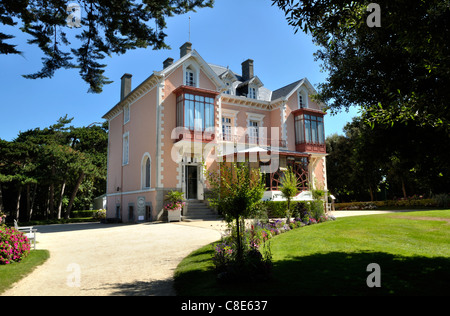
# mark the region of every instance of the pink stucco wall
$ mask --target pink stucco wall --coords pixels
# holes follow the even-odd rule
[[[126,222],[128,205],[132,203],[136,205],[137,197],[145,197],[145,201],[152,203],[154,217],[158,212],[157,203],[161,203],[161,197],[158,197],[158,189],[176,189],[179,184],[180,174],[179,164],[172,159],[172,150],[174,142],[171,138],[172,131],[176,126],[176,95],[172,92],[183,84],[183,68],[182,64],[165,78],[161,88],[156,85],[134,102],[130,107],[130,121],[123,125],[123,112],[110,120],[107,194],[108,217],[114,217],[117,203],[122,206],[122,217]],[[276,127],[279,140],[282,140],[282,107],[278,106],[270,110],[266,110],[237,105],[222,101],[222,109],[238,111],[236,121],[231,126],[238,126],[246,134],[248,123],[248,113],[263,115],[264,136],[269,139],[273,138],[271,127]],[[295,151],[295,132],[293,111],[298,109],[298,93],[293,93],[286,103],[285,122],[288,150]],[[142,184],[142,159],[147,152],[151,158],[151,189],[143,189]],[[161,170],[157,164],[157,135],[158,131],[157,120],[158,115],[156,107],[160,96],[163,101],[163,109],[161,115]],[[199,79],[199,85],[201,89],[213,90],[217,89],[213,81],[200,70]],[[123,137],[124,133],[129,133],[129,163],[122,167],[122,159]],[[315,177],[319,186],[324,186],[324,165],[322,159],[315,168]],[[217,161],[208,161],[206,166],[209,171],[214,170],[217,166]],[[219,109],[216,97],[216,128],[218,128],[221,118],[218,118]],[[319,109],[318,105],[309,98],[308,103],[309,108]],[[160,172],[162,188],[158,188],[157,176]]]

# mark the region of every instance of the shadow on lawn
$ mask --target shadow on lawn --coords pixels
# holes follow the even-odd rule
[[[407,257],[378,252],[358,252],[354,253],[333,252],[301,257],[294,257],[284,261],[275,261],[273,283],[283,288],[281,295],[318,295],[432,295],[450,295],[450,258],[440,257],[431,258],[425,257]],[[373,270],[367,271],[368,265],[374,262],[380,266],[380,274],[381,288],[370,288],[367,284],[368,277],[372,274]]]

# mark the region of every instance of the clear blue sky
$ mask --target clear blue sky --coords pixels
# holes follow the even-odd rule
[[[41,54],[39,49],[26,43],[27,36],[17,30],[4,28],[4,32],[14,32],[17,38],[8,42],[18,44],[18,49],[24,52],[23,56],[0,55],[0,138],[11,141],[19,132],[38,127],[43,128],[53,124],[62,116],[74,117],[72,124],[76,126],[86,126],[94,122],[102,122],[102,116],[119,101],[120,78],[125,73],[131,73],[133,77],[132,86],[136,87],[154,71],[161,70],[163,61],[168,57],[179,59],[179,47],[188,40],[189,15],[191,19],[191,40],[193,47],[207,62],[229,67],[240,74],[242,62],[249,58],[254,60],[255,72],[267,88],[274,90],[306,76],[314,86],[326,80],[326,74],[321,72],[319,62],[314,61],[313,53],[318,49],[313,45],[310,37],[300,32],[295,35],[292,27],[288,25],[282,12],[276,7],[271,6],[271,0],[217,0],[214,8],[199,9],[198,12],[171,18],[167,20],[168,27],[165,31],[167,35],[166,42],[171,46],[171,50],[154,51],[150,49],[133,50],[124,55],[107,57],[104,61],[107,65],[105,75],[115,82],[106,86],[101,94],[87,93],[88,86],[80,77],[76,70],[59,70],[52,79],[25,80],[21,75],[37,72],[41,69]],[[326,117],[326,136],[335,133],[342,134],[342,128],[358,112],[354,110],[347,113]]]

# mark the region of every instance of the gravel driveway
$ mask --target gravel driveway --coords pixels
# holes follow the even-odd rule
[[[37,249],[46,249],[50,251],[50,258],[25,278],[18,282],[9,290],[3,293],[2,296],[94,296],[119,295],[161,295],[166,296],[175,295],[173,288],[173,273],[180,261],[194,250],[220,239],[224,226],[220,221],[207,221],[202,222],[125,225],[115,225],[94,223],[38,226]]]

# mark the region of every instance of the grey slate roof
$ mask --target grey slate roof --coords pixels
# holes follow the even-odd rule
[[[299,80],[274,91],[273,91],[271,100],[275,100],[281,97],[288,95],[303,79],[302,79],[300,80]]]
[[[259,87],[259,98],[265,101],[272,101],[277,99],[288,95],[300,82],[305,79],[302,79],[297,81],[278,89],[274,91],[269,90],[265,87]],[[211,68],[219,77],[229,70],[235,75],[238,80],[239,84],[237,85],[242,85],[244,84],[242,76],[234,72],[227,67],[217,65],[213,64],[208,64]]]

